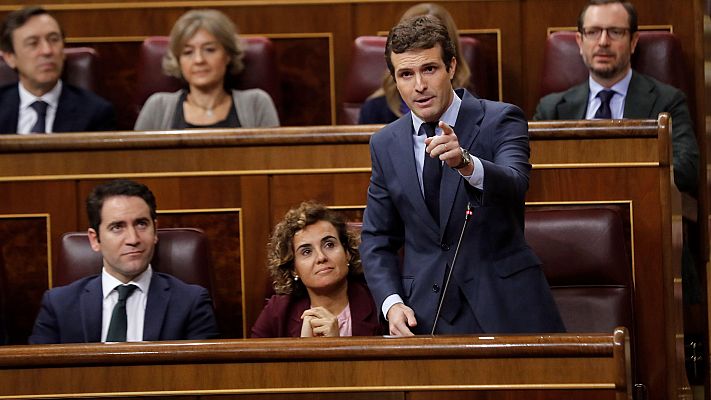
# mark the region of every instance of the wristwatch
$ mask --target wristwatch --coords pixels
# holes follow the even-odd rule
[[[453,167],[454,169],[459,170],[466,167],[472,163],[472,158],[469,152],[465,149],[460,147],[461,152],[462,156],[462,161],[457,165]]]

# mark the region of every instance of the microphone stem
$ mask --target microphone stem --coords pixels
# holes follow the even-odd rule
[[[472,214],[471,209],[471,205],[469,202],[467,206],[464,223],[457,244],[451,266],[448,270],[443,289],[442,294],[439,301],[431,333],[434,336],[437,325],[443,304],[444,299],[446,295],[455,264],[458,256],[458,254],[468,222]]]

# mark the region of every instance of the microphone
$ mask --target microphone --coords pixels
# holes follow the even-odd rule
[[[431,335],[434,335],[440,315],[443,303],[457,258],[459,250],[468,222],[473,214],[472,209],[471,203],[468,201],[466,209],[464,223],[456,246],[454,255],[451,266],[448,270],[443,289],[442,294],[439,301],[431,332]]]

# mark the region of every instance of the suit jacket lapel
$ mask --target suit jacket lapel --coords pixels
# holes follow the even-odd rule
[[[557,113],[559,119],[585,119],[589,94],[589,85],[587,81],[582,84],[576,86],[563,96],[563,101],[557,105]]]
[[[167,309],[170,299],[171,294],[169,282],[154,271],[151,279],[145,313],[144,322],[143,341],[153,341],[160,340],[161,336],[161,328],[167,313]]]
[[[479,101],[467,91],[463,91],[462,101],[455,126],[455,132],[459,141],[460,146],[470,151],[480,131],[480,124],[484,114]],[[459,190],[463,190],[461,186],[462,181],[461,176],[456,170],[449,168],[445,165],[443,171],[443,178],[440,191],[440,237],[443,235],[454,205],[454,200]]]
[[[53,132],[70,132],[78,130],[74,128],[74,122],[80,117],[79,112],[79,105],[70,89],[66,88],[68,84],[64,83],[59,98],[57,110],[53,124],[52,129]]]
[[[88,282],[80,296],[80,309],[83,333],[85,342],[101,342],[101,336],[102,324],[103,296],[101,282],[101,275],[99,275]]]
[[[427,206],[424,200],[419,181],[417,168],[413,151],[413,131],[411,115],[408,113],[403,117],[396,121],[397,126],[391,131],[393,144],[387,149],[399,180],[402,184],[404,192],[416,209],[421,210],[426,210],[420,215],[424,218],[429,218],[431,223],[424,224],[436,231],[436,222],[427,210]]]
[[[654,92],[654,86],[651,84],[641,76],[633,71],[625,101],[623,116],[625,118],[649,118],[650,115],[657,98],[656,94]]]
[[[3,93],[3,95],[0,99],[0,103],[3,107],[0,107],[0,133],[17,133],[18,118],[20,101],[17,83],[16,83],[11,87],[7,88]]]

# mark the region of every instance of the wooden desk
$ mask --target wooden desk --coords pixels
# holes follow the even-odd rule
[[[290,398],[295,394],[310,394],[308,398],[374,398],[401,398],[405,395],[415,398],[434,393],[437,398],[448,398],[446,391],[453,391],[455,397],[471,391],[487,391],[494,398],[520,399],[545,398],[550,392],[575,394],[584,398],[631,400],[629,347],[625,330],[619,329],[612,335],[564,335],[538,336],[369,338],[261,339],[190,342],[16,346],[0,348],[0,398],[60,398],[128,396],[133,397],[156,396],[267,394],[264,398]]]

